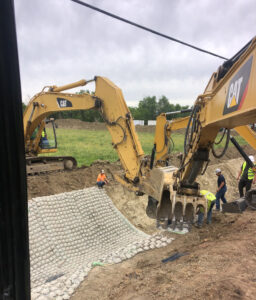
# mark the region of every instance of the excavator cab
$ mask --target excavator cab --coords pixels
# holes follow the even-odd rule
[[[45,126],[42,131],[39,143],[39,149],[38,153],[49,153],[56,152],[57,150],[57,145],[56,126],[53,118],[51,118],[45,120]]]
[[[49,153],[56,152],[57,150],[57,145],[56,126],[53,118],[49,118],[51,119],[46,119],[39,124],[35,129],[30,138],[29,151],[32,155],[35,154],[37,155],[41,153]]]
[[[26,160],[27,168],[27,174],[30,175],[42,173],[52,171],[67,169],[69,170],[74,168],[78,165],[76,161],[73,157],[65,156],[41,156],[37,154],[55,153],[57,150],[57,145],[56,126],[53,118],[42,120],[42,122],[39,125],[34,131],[30,138],[29,149],[27,152]]]

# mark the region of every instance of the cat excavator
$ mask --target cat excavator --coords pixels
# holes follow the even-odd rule
[[[27,162],[27,174],[39,173],[43,171],[66,169],[71,169],[76,166],[76,162],[74,158],[70,157],[42,157],[37,155],[52,152],[56,152],[57,148],[56,141],[52,147],[48,147],[49,143],[44,143],[45,135],[45,127],[47,118],[54,112],[78,110],[86,110],[93,109],[98,110],[111,134],[113,146],[117,151],[125,170],[126,178],[133,182],[137,181],[140,173],[141,163],[141,158],[145,156],[138,139],[130,112],[123,98],[121,90],[115,86],[112,82],[105,78],[101,77],[96,77],[92,80],[86,81],[84,80],[63,86],[59,87],[54,86],[46,87],[32,98],[27,106],[23,116],[25,145],[26,158]],[[64,92],[69,89],[84,85],[94,80],[96,85],[95,95],[91,95],[87,93],[81,94],[75,94]]]

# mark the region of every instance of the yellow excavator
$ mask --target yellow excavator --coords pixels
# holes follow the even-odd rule
[[[49,87],[45,87],[42,91],[34,96],[29,103],[24,112],[23,120],[24,124],[25,148],[27,159],[27,174],[40,172],[45,167],[46,171],[64,168],[73,168],[76,163],[72,157],[39,157],[38,154],[52,152],[56,151],[56,144],[51,148],[44,145],[42,134],[45,135],[45,121],[48,116],[55,112],[64,111],[97,109],[99,111],[106,124],[111,134],[113,147],[117,150],[121,161],[124,167],[127,180],[131,182],[137,182],[141,172],[141,160],[145,156],[138,139],[130,112],[123,98],[122,91],[106,78],[100,77],[96,77],[92,80],[96,83],[95,95],[85,94],[74,94],[63,92],[68,89],[84,85],[89,82],[84,80],[60,87],[53,86]]]
[[[256,37],[246,45],[233,57],[222,65],[212,76],[203,94],[198,96],[194,104],[186,130],[184,146],[184,154],[179,169],[170,173],[171,180],[165,181],[162,194],[168,193],[168,197],[161,197],[160,202],[157,208],[157,213],[162,212],[161,217],[167,219],[177,216],[188,216],[195,213],[195,210],[198,205],[199,184],[196,183],[196,179],[199,174],[204,172],[208,164],[210,150],[216,156],[214,145],[220,142],[215,140],[221,128],[225,128],[224,133],[227,133],[227,141],[229,140],[230,134],[230,129],[248,124],[254,123],[256,118],[256,103],[255,99],[256,89]],[[251,167],[255,169],[252,163],[232,136],[231,140],[240,153]],[[254,190],[246,198],[247,204],[256,209]],[[236,207],[240,205],[234,203],[225,206],[227,212],[232,205]]]
[[[188,221],[193,219],[198,206],[203,206],[205,210],[207,206],[199,196],[199,185],[196,181],[197,176],[204,173],[209,163],[209,154],[212,150],[213,155],[219,158],[225,153],[229,140],[231,141],[250,166],[255,170],[255,167],[234,138],[230,136],[230,130],[234,128],[255,148],[255,137],[254,132],[245,124],[255,124],[256,115],[256,37],[246,45],[233,57],[222,65],[211,77],[203,94],[198,96],[194,104],[186,129],[184,144],[184,153],[179,168],[170,167],[158,169],[158,181],[161,187],[152,199],[155,205],[151,204],[150,215],[155,217],[159,220]],[[224,205],[223,210],[231,212],[241,212],[247,205],[256,210],[256,190],[250,190],[244,199],[239,199],[231,203]],[[218,144],[222,141],[225,134],[227,135],[226,144],[222,153],[217,154],[214,145]],[[220,139],[218,139],[219,131],[224,128],[223,133]]]

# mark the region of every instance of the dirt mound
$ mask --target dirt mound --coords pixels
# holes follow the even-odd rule
[[[107,130],[105,123],[97,122],[85,122],[78,119],[57,119],[55,122],[58,128],[71,129],[76,129],[93,130],[97,131],[98,130]],[[136,131],[139,132],[145,132],[154,133],[155,131],[155,126],[146,126],[136,125]],[[180,131],[183,132],[185,131]]]
[[[209,158],[210,160],[209,165],[211,165],[222,164],[224,161],[237,158],[241,158],[241,156],[239,152],[237,151],[235,147],[229,146],[224,156],[220,158],[215,158],[210,152],[210,156]],[[170,161],[172,165],[179,167],[180,163],[180,161],[178,158],[178,154],[176,153],[171,153],[171,156]],[[255,155],[255,150],[249,145],[245,145],[241,148],[248,154],[246,155]],[[217,151],[216,149],[217,154],[221,153],[222,149],[218,149]]]
[[[215,164],[222,163],[224,159],[225,160],[228,160],[236,158],[241,158],[241,156],[237,149],[235,147],[229,146],[227,150],[227,151],[223,157],[219,159],[214,157],[211,153],[210,156],[210,164]],[[255,150],[249,145],[246,145],[242,146],[243,150],[245,151],[247,155],[255,155]],[[221,148],[219,151],[219,149],[216,151],[218,155],[221,151]]]
[[[58,128],[73,129],[77,129],[96,130],[106,130],[106,126],[104,123],[96,122],[84,122],[78,119],[57,119],[55,122]]]
[[[68,171],[54,172],[46,174],[35,176],[28,176],[28,198],[30,199],[34,197],[51,195],[64,192],[68,192],[73,190],[80,189],[87,187],[95,186],[97,177],[101,170],[104,169],[110,181],[114,182],[113,174],[121,169],[121,166],[119,162],[114,163],[110,163],[107,161],[102,161],[98,160],[93,163],[90,167],[84,167],[78,168],[74,170]]]

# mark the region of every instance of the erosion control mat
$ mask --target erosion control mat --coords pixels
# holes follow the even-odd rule
[[[157,235],[149,236],[135,228],[115,207],[112,202],[103,189],[92,187],[67,193],[37,198],[33,198],[29,203],[30,258],[31,262],[31,273],[32,299],[68,299],[84,278],[92,267],[117,263],[130,258],[140,252],[151,249],[158,248],[165,246],[173,240]]]

